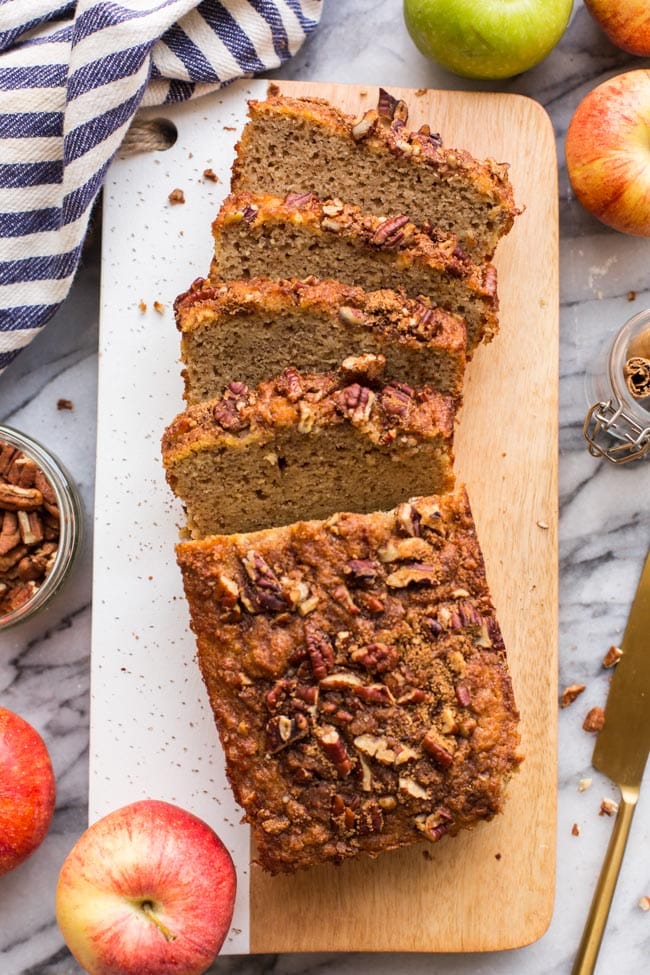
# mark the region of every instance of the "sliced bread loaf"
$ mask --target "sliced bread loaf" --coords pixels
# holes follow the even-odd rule
[[[198,659],[225,754],[228,778],[255,834],[258,861],[273,874],[366,854],[370,856],[422,841],[434,842],[496,816],[503,808],[506,783],[520,763],[518,717],[502,637],[486,581],[484,565],[466,495],[464,491],[442,497],[415,498],[386,513],[344,514],[251,534],[220,536],[176,546],[198,648]]]
[[[497,311],[496,270],[492,265],[476,265],[459,246],[454,236],[436,240],[421,232],[404,216],[382,218],[362,213],[359,209],[336,200],[324,202],[310,194],[290,194],[284,198],[246,193],[227,197],[213,225],[215,256],[210,273],[212,282],[271,275],[283,278],[305,278],[311,275],[357,285],[368,291],[385,289],[402,290],[411,297],[425,296],[444,309],[462,316],[466,321],[468,354],[472,352],[480,341],[490,341],[498,329]]]
[[[244,384],[232,381],[222,397],[194,405],[174,419],[163,435],[162,452],[168,483],[186,507],[192,537],[255,530],[307,518],[327,517],[334,510],[368,511],[392,507],[409,495],[446,491],[453,486],[452,457],[454,401],[425,387],[417,390],[396,381],[382,386],[370,378],[372,355],[357,363],[362,372],[342,370],[336,374],[301,375],[293,368],[251,390]]]
[[[355,120],[321,99],[283,97],[272,85],[267,100],[249,102],[250,119],[240,139],[232,177],[233,192],[268,192],[282,197],[289,192],[313,192],[324,199],[338,197],[376,215],[407,214],[418,225],[424,224],[457,235],[460,245],[481,259],[492,256],[500,238],[510,230],[516,213],[507,165],[488,160],[480,163],[466,151],[443,148],[440,136],[425,125],[417,132],[407,131],[407,106],[380,89],[378,107]]]
[[[186,401],[195,403],[221,395],[233,376],[252,387],[292,365],[300,372],[331,372],[351,354],[370,353],[385,357],[384,379],[400,379],[415,387],[427,385],[460,401],[465,363],[466,330],[463,320],[423,300],[418,301],[389,290],[370,292],[333,281],[279,281],[257,278],[213,286],[201,278],[175,302],[176,322],[181,332]]]

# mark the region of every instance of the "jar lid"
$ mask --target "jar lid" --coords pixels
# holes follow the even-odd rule
[[[619,331],[612,342],[607,361],[607,372],[609,397],[591,405],[587,413],[583,426],[583,433],[592,456],[604,457],[612,463],[620,465],[650,455],[650,396],[637,397],[635,388],[630,379],[630,362],[647,362],[650,370],[650,309],[639,313],[627,321]]]

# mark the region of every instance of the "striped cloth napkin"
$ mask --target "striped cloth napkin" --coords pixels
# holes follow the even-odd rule
[[[0,373],[45,325],[68,294],[78,263],[92,205],[102,185],[105,173],[138,107],[169,104],[207,93],[234,79],[276,67],[293,55],[320,20],[322,0],[75,0],[0,0]]]

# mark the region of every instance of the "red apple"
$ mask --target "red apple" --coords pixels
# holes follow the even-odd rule
[[[584,0],[585,5],[605,33],[616,46],[630,53],[641,56],[650,56],[650,7],[647,0]]]
[[[236,876],[231,857],[214,831],[204,822],[183,808],[161,801],[144,800],[119,808],[88,828],[69,853],[60,872],[56,894],[56,917],[65,941],[76,960],[91,975],[199,975],[209,967],[219,951],[231,924],[236,888]]]
[[[589,93],[578,106],[567,131],[565,149],[568,174],[576,196],[586,209],[604,223],[622,232],[645,237],[650,236],[650,70],[634,70],[609,79]]]
[[[28,858],[44,840],[52,818],[55,802],[55,779],[48,751],[43,740],[36,730],[20,716],[0,706],[0,875],[7,873]]]

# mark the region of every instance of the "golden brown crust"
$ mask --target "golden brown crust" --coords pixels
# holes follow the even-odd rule
[[[283,223],[299,225],[304,231],[323,237],[334,234],[377,250],[396,254],[400,266],[414,265],[444,271],[454,277],[463,278],[470,289],[496,312],[498,305],[496,282],[496,269],[490,263],[476,264],[460,247],[454,235],[437,236],[424,233],[405,216],[400,215],[384,218],[361,212],[360,208],[335,200],[322,201],[310,193],[291,193],[282,198],[269,194],[256,194],[244,192],[227,196],[213,224],[213,235],[218,239],[222,229],[234,224],[245,223],[252,235],[262,232],[265,227]]]
[[[491,218],[500,221],[499,236],[508,233],[518,212],[508,176],[508,163],[498,163],[491,159],[480,162],[465,150],[444,148],[439,133],[431,133],[429,126],[423,126],[416,133],[405,128],[408,117],[407,106],[380,89],[377,109],[371,109],[357,119],[342,112],[325,100],[316,98],[291,98],[270,90],[266,101],[249,101],[249,115],[254,123],[266,119],[287,118],[308,130],[310,126],[332,138],[343,140],[346,144],[379,157],[398,157],[417,169],[426,169],[436,180],[468,185],[476,197],[490,207],[498,207],[497,214],[491,209]],[[232,170],[232,191],[247,190],[245,162],[249,141],[255,137],[253,128],[245,128],[237,147],[237,154]]]
[[[388,446],[400,436],[424,440],[439,437],[451,445],[456,404],[452,397],[441,395],[427,388],[416,389],[395,381],[378,388],[364,379],[342,373],[302,375],[290,367],[280,376],[264,382],[251,391],[244,383],[232,381],[222,397],[190,406],[173,420],[164,432],[162,440],[163,463],[167,469],[194,452],[220,445],[243,448],[250,444],[271,441],[277,432],[291,427],[307,434],[348,423],[375,445]]]
[[[371,856],[424,839],[432,841],[492,817],[501,810],[505,783],[520,761],[516,711],[501,635],[485,578],[484,567],[466,494],[413,499],[391,512],[366,515],[338,514],[324,522],[305,522],[248,535],[218,536],[176,547],[199,650],[199,662],[226,755],[229,781],[255,832],[260,863],[274,874],[366,853]]]
[[[466,335],[463,319],[434,305],[426,297],[418,300],[388,289],[372,292],[331,280],[303,279],[276,280],[267,278],[254,278],[216,284],[199,277],[188,291],[178,296],[174,305],[178,330],[185,334],[197,330],[205,321],[217,318],[257,313],[280,314],[290,307],[326,318],[339,318],[345,322],[347,313],[355,324],[366,326],[391,339],[403,342],[414,348],[429,345],[455,353],[465,351]]]

